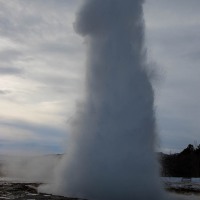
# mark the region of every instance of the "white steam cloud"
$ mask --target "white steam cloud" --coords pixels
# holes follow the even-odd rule
[[[71,133],[68,144],[67,153],[63,159],[57,172],[57,176],[55,185],[48,188],[50,192],[70,196],[84,198],[91,200],[158,200],[163,199],[163,195],[158,178],[158,169],[154,153],[155,127],[154,100],[154,93],[149,79],[147,70],[146,53],[144,46],[144,30],[142,0],[86,0],[79,12],[75,24],[75,30],[80,34],[85,37],[88,50],[86,98],[81,108],[78,109],[77,115],[71,125]]]
[[[2,173],[3,177],[7,177],[18,181],[33,182],[46,183],[50,183],[53,181],[54,175],[54,171],[57,165],[61,158],[60,159],[61,156],[50,155],[36,156],[16,155],[14,156],[5,156],[2,161],[1,159],[0,162],[0,173]]]

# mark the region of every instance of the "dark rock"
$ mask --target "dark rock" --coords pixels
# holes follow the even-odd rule
[[[40,193],[37,192],[37,187],[41,184],[37,183],[18,183],[4,182],[0,182],[0,199],[6,199],[25,200],[27,199],[32,200],[54,200],[79,200],[76,198],[71,198],[60,196],[52,195],[48,194]]]

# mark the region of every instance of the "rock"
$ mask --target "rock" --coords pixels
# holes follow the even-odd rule
[[[76,198],[71,198],[60,196],[52,195],[48,194],[40,193],[37,192],[37,187],[41,184],[37,183],[20,183],[4,182],[0,182],[0,200],[3,199],[8,199],[23,200],[27,199],[28,200],[52,200],[79,200]]]

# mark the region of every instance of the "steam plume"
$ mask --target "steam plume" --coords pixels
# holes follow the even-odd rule
[[[148,77],[145,51],[144,44],[144,28],[143,19],[142,0],[86,0],[77,16],[75,28],[78,33],[85,37],[88,47],[87,78],[87,84],[86,99],[81,108],[79,108],[77,115],[73,123],[66,156],[63,160],[59,170],[58,179],[56,186],[56,193],[85,198],[92,200],[156,200],[161,199],[161,191],[158,181],[157,166],[153,152],[155,135],[154,96],[152,86]]]

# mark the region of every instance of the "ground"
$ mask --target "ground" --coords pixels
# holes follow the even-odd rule
[[[168,177],[164,177],[166,178],[162,178],[162,180],[164,184],[165,189],[170,192],[173,192],[183,194],[193,194],[200,195],[200,178],[182,178]]]
[[[29,182],[24,183],[24,182],[12,179],[4,178],[0,178],[0,200],[2,199],[29,200],[77,200],[79,199],[60,196],[57,196],[48,194],[40,193],[37,192],[37,187],[41,184],[39,183],[27,183]],[[165,189],[170,192],[171,196],[173,196],[169,199],[178,200],[195,200],[200,199],[200,179],[192,179],[191,182],[184,182],[179,178],[163,178],[162,180],[164,183]]]
[[[65,200],[79,200],[75,198],[70,198],[59,196],[52,195],[40,193],[37,192],[37,187],[40,185],[37,183],[18,183],[14,182],[0,181],[0,199],[6,199],[25,200]]]

